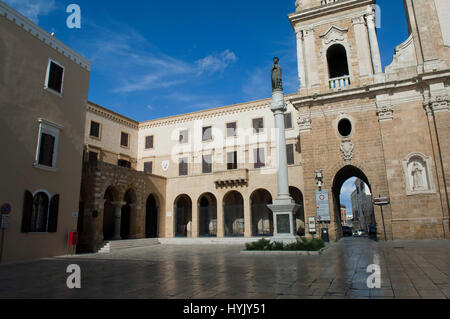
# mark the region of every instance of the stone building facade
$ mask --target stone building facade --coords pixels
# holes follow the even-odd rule
[[[342,236],[339,192],[347,178],[356,177],[366,183],[374,197],[389,197],[390,205],[374,208],[379,239],[448,239],[449,233],[450,111],[449,107],[450,59],[449,29],[448,0],[405,0],[410,37],[396,48],[392,64],[383,71],[376,31],[376,0],[297,0],[295,12],[288,16],[297,38],[297,53],[300,87],[297,93],[285,97],[288,108],[286,135],[289,159],[289,181],[292,197],[303,207],[296,217],[298,233],[311,237],[304,229],[304,221],[316,216],[316,171],[322,170],[324,178],[322,188],[330,191],[331,222],[327,225],[331,240],[337,240]],[[158,208],[158,237],[185,236],[189,237],[270,236],[273,229],[273,219],[266,207],[276,196],[276,166],[273,116],[269,107],[270,100],[263,100],[138,123],[90,102],[87,106],[86,139],[87,158],[84,181],[85,189],[94,189],[96,198],[87,205],[84,216],[91,216],[94,209],[101,217],[106,202],[120,200],[124,205],[127,188],[134,190],[137,204],[129,229],[130,238],[142,238],[151,234],[143,232],[143,222],[145,201],[155,192]],[[102,236],[100,216],[91,233],[99,243]],[[110,185],[117,188],[113,196],[109,192]],[[91,167],[91,161],[97,161],[96,168]],[[84,227],[90,227],[91,223],[85,220]],[[118,164],[129,168],[117,168]]]
[[[2,180],[0,195],[0,205],[9,204],[11,208],[9,226],[4,231],[1,260],[5,263],[61,255],[73,252],[74,248],[69,246],[69,232],[77,232],[77,216],[81,179],[84,130],[86,115],[85,106],[87,102],[91,63],[62,42],[4,3],[0,1],[0,145],[2,152],[0,159],[0,175]]]

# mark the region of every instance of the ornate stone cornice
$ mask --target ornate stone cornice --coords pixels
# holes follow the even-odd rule
[[[433,112],[448,111],[450,110],[450,105],[449,100],[450,102],[450,97],[447,95],[443,95],[441,96],[437,96],[431,97],[430,101],[429,99],[430,105],[430,106]]]
[[[311,130],[311,122],[312,124],[311,114],[309,110],[308,111],[304,111],[299,113],[297,122],[298,124],[300,133],[305,132],[307,132]]]
[[[390,103],[377,103],[376,113],[377,113],[380,122],[384,121],[393,120],[394,108],[394,106]]]
[[[138,123],[138,122],[133,121],[113,112],[102,107],[89,103],[88,103],[87,107],[87,111],[107,119],[121,124],[137,130],[139,128]]]
[[[33,36],[40,40],[45,44],[54,49],[74,62],[89,71],[90,71],[91,67],[91,62],[57,39],[44,30],[27,18],[4,3],[5,2],[0,1],[0,17],[4,17],[14,23],[25,31],[29,33]]]

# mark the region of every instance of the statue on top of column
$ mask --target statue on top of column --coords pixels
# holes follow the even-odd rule
[[[279,58],[277,57],[273,58],[274,64],[271,70],[272,90],[272,91],[279,90],[283,90],[282,83],[282,70],[279,64]]]

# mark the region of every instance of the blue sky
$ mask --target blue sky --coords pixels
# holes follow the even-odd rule
[[[285,93],[294,93],[298,87],[295,36],[286,15],[295,11],[294,0],[238,0],[216,1],[212,0],[170,1],[140,0],[117,1],[95,0],[5,0],[10,5],[50,32],[55,32],[56,37],[92,61],[89,100],[139,121],[146,120],[269,97],[271,92],[269,74],[273,56],[279,56],[283,71]],[[383,67],[391,63],[395,46],[403,42],[408,36],[403,0],[378,0],[381,10],[381,27],[378,31]],[[79,4],[82,12],[82,29],[67,29],[66,24],[66,7],[72,3]]]

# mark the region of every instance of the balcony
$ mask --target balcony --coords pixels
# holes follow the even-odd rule
[[[238,170],[230,170],[218,172],[215,173],[215,179],[214,183],[215,183],[217,188],[221,188],[232,187],[247,185],[248,181],[248,170],[246,169],[242,169]]]
[[[336,78],[333,78],[329,80],[329,88],[335,90],[340,90],[349,87],[351,84],[351,79],[349,75],[347,76],[340,77]]]

